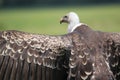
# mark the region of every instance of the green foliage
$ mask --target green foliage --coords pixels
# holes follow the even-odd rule
[[[65,7],[49,8],[27,8],[19,9],[21,8],[11,9],[6,9],[0,10],[0,30],[18,30],[28,32],[44,34],[65,34],[67,30],[67,24],[59,24],[59,21],[62,16],[69,12],[73,11],[77,13],[78,13],[79,17],[80,17],[80,21],[83,23],[85,23],[95,30],[98,30],[110,32],[120,32],[120,5],[106,5],[108,6],[102,5],[104,6],[88,6],[84,7],[78,6]]]

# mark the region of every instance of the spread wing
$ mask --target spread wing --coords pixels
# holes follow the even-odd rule
[[[74,36],[72,41],[74,46],[74,47],[71,48],[71,55],[69,61],[69,67],[70,67],[68,76],[68,80],[72,80],[70,79],[77,80],[119,80],[120,78],[120,33],[111,33],[103,32],[91,31],[91,32]]]
[[[117,80],[119,80],[120,78],[120,33],[105,33],[104,36],[105,34],[105,38],[107,45],[106,43],[104,50],[105,48],[105,54],[106,52],[105,56],[106,54],[106,59],[109,63],[109,65],[111,69]]]
[[[1,32],[0,33],[0,80],[67,80],[94,80],[98,79],[103,80],[114,80],[114,78],[113,74],[114,74],[117,80],[119,80],[120,76],[119,77],[120,71],[120,59],[119,61],[120,55],[120,33],[103,33],[97,36],[95,32],[91,32],[86,36],[86,35],[74,32],[66,35],[60,36],[54,36],[42,35],[26,33],[18,31],[3,31]],[[94,37],[90,37],[93,36],[94,34]]]
[[[70,55],[70,52],[71,40],[69,35],[59,36],[54,36],[42,35],[26,33],[18,31],[4,31],[0,32],[0,80],[65,80],[67,76],[68,64],[68,59]]]

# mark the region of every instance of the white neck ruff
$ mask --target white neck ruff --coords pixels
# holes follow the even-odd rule
[[[80,23],[78,24],[73,27],[68,27],[68,33],[69,33],[73,32],[76,28],[82,25],[84,23]],[[70,28],[72,29],[69,29]]]

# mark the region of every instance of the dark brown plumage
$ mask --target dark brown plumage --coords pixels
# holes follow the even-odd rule
[[[67,59],[70,54],[66,54],[69,50],[66,52],[65,49],[66,47],[67,49],[70,44],[70,43],[67,36],[69,35],[63,36],[51,36],[43,35],[31,34],[18,31],[4,31],[0,32],[0,78],[1,78],[0,80],[10,80],[8,79],[15,80],[19,80],[17,79],[24,80],[30,80],[28,79],[37,80],[38,77],[38,80],[55,80],[58,78],[57,76],[59,76],[59,79],[60,80],[65,78],[67,74],[68,73],[64,70],[68,70],[62,66],[66,65],[64,64],[68,64]],[[67,43],[65,44],[64,45],[64,40]],[[56,76],[57,77],[53,77],[55,74]]]
[[[120,33],[111,33],[95,31],[90,28],[86,25],[85,24],[81,24],[72,32],[64,35],[58,36],[51,36],[45,35],[33,34],[17,31],[11,30],[13,31],[1,31],[0,34],[0,80],[119,80],[120,78],[120,59],[119,61],[120,53]]]

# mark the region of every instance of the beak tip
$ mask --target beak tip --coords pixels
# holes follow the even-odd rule
[[[60,24],[64,23],[63,22],[63,18],[61,19],[60,20]]]
[[[62,24],[62,21],[60,21],[60,24]]]

